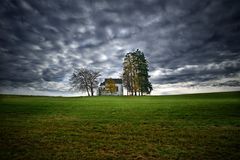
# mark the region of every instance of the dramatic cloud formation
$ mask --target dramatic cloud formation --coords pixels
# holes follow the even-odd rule
[[[199,88],[203,92],[211,91],[240,90],[240,2],[236,0],[207,0],[203,1],[195,0],[116,0],[112,1],[104,0],[58,0],[54,1],[42,0],[1,0],[0,9],[0,93],[72,95],[69,91],[68,80],[74,68],[87,67],[101,71],[103,77],[120,77],[122,69],[122,59],[125,54],[138,48],[144,52],[149,61],[151,80],[155,87],[154,94],[171,94],[196,92],[190,89]]]

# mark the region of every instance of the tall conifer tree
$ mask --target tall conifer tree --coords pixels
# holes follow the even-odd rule
[[[144,54],[144,53],[137,49],[136,51],[127,53],[124,58],[123,67],[123,82],[129,94],[130,91],[131,95],[143,95],[143,93],[145,93],[150,94],[152,90],[152,86],[150,81],[149,80],[150,77],[148,73],[149,69],[148,66],[148,62],[145,57]]]

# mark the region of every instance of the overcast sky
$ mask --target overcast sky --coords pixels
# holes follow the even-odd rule
[[[115,0],[9,0],[1,0],[0,5],[0,93],[58,95],[77,95],[69,90],[68,80],[74,68],[84,67],[99,70],[104,78],[116,78],[121,75],[123,58],[126,53],[139,49],[144,52],[149,62],[149,71],[154,89],[153,94],[172,94],[240,90],[240,0]]]

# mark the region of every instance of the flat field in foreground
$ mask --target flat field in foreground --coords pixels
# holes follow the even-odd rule
[[[51,97],[11,96],[0,96],[0,159],[25,159],[29,160],[34,159],[219,159],[240,159],[240,92],[233,92],[229,93],[198,94],[194,95],[129,97],[83,97],[73,98]]]

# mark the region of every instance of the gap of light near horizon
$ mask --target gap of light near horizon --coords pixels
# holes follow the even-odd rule
[[[239,28],[240,16],[240,2],[235,0],[202,1],[176,0],[128,0],[114,1],[98,0],[94,1],[74,0],[43,1],[25,0],[18,1],[10,0],[2,0],[0,7],[0,94],[17,94],[63,96],[72,96],[85,95],[85,93],[70,92],[68,81],[75,68],[85,67],[100,71],[102,75],[100,81],[108,77],[119,78],[122,72],[122,63],[124,55],[129,52],[139,49],[144,52],[149,62],[149,72],[154,89],[151,95],[165,95],[189,93],[195,93],[229,91],[240,91],[240,32]]]

